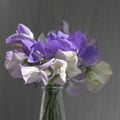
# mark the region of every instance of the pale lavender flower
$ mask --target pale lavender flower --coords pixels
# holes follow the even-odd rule
[[[22,62],[26,59],[26,55],[22,52],[20,52],[16,49],[12,51],[7,51],[5,57],[4,65],[5,67],[11,75],[12,77],[17,78],[22,78],[21,72],[19,64],[24,63]]]

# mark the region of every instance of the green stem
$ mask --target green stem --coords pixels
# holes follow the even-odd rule
[[[49,97],[47,103],[45,107],[45,112],[43,116],[43,120],[62,120],[61,117],[61,113],[59,104],[57,98],[59,90],[53,90],[52,87],[47,90]],[[47,119],[48,116],[49,119]]]

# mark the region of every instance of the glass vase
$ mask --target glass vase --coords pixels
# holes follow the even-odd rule
[[[42,87],[42,97],[41,101],[40,114],[39,120],[66,120],[65,115],[63,100],[62,91],[63,93],[63,87],[61,86],[45,86],[47,87]]]

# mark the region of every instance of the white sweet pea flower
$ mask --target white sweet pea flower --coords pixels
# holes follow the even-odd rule
[[[77,67],[78,61],[77,53],[73,51],[66,51],[58,50],[56,54],[55,53],[55,57],[63,60],[67,62],[67,75],[68,79],[69,79],[76,76],[76,75],[81,74],[81,70]]]
[[[49,81],[50,82],[53,82],[57,84],[64,85],[66,82],[66,74],[67,62],[63,60],[59,59],[54,59],[54,58],[45,63],[39,66],[40,65],[34,66],[25,66],[21,65],[21,71],[23,78],[25,82],[25,84],[40,83],[41,81],[45,84],[43,85],[47,85]]]
[[[86,85],[89,91],[97,91],[101,89],[110,79],[112,74],[112,71],[110,65],[104,61],[102,61],[100,62],[94,66],[92,66],[90,70],[89,69],[86,75],[87,79],[86,81]]]
[[[41,81],[45,84],[43,85],[46,85],[48,84],[48,78],[46,73],[45,72],[45,71],[39,69],[39,66],[25,66],[21,65],[21,71],[23,78],[25,82],[25,84],[38,83],[40,83]]]
[[[55,59],[54,62],[49,66],[51,67],[53,71],[55,76],[54,75],[54,79],[53,77],[55,83],[62,85],[64,85],[66,82],[66,74],[67,62],[63,60],[59,59]]]
[[[26,56],[25,53],[21,52],[20,52],[16,49],[12,51],[7,51],[6,54],[4,64],[5,68],[8,70],[12,77],[17,78],[22,78],[21,72],[19,64],[21,64],[24,60],[25,58],[26,60]]]

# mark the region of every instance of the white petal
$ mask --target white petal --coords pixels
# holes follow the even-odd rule
[[[30,67],[26,66],[22,66],[21,64],[21,72],[24,80],[26,84],[28,84],[36,82],[40,82],[41,81],[40,72],[39,68],[32,66]]]
[[[67,70],[67,74],[69,78],[75,77],[76,75],[81,74],[81,70],[77,67],[78,60],[77,56],[74,56],[68,63]]]
[[[96,73],[101,74],[111,75],[112,73],[111,67],[110,66],[107,62],[103,61],[99,62],[95,67],[94,65],[93,69]]]
[[[66,61],[69,61],[76,56],[77,56],[77,53],[73,51],[63,51],[59,49],[55,55],[55,57]]]
[[[111,76],[112,75],[99,75],[97,74],[93,71],[89,71],[89,73],[87,73],[87,76],[86,85],[88,89],[88,90],[93,91],[98,91],[99,90],[110,80]]]
[[[92,72],[93,75],[96,80],[98,80],[103,84],[107,83],[110,79],[111,77],[111,75],[107,75],[101,74],[102,75],[97,74],[94,72]]]
[[[63,60],[57,59],[54,60],[56,61],[52,62],[54,63],[50,65],[54,72],[55,70],[56,72],[56,73],[60,75],[60,79],[64,82],[66,82],[66,74],[67,62]]]
[[[71,78],[79,74],[81,74],[81,70],[80,69],[79,70],[77,66],[78,62],[78,58],[76,52],[70,51],[66,51],[58,50],[55,56],[57,58],[67,61],[67,65],[68,63],[67,68],[67,74],[69,78]]]
[[[42,70],[40,70],[40,72],[41,78],[45,86],[46,85],[48,84],[48,78],[46,73]]]

